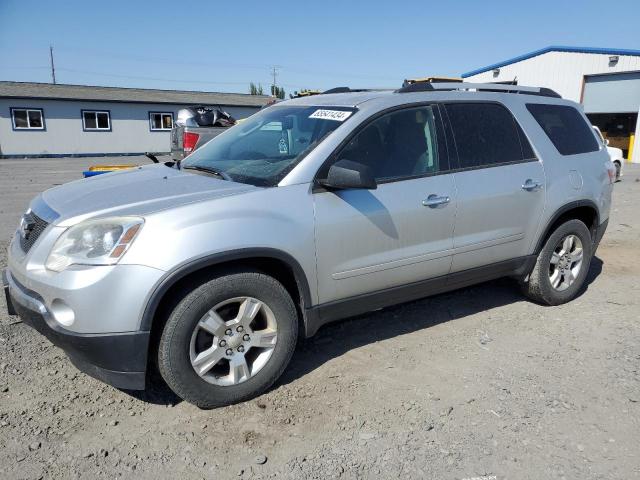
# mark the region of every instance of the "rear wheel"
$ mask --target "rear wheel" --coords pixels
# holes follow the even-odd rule
[[[290,361],[296,344],[298,325],[296,311],[292,300],[285,288],[273,278],[259,272],[238,272],[218,277],[194,289],[178,305],[171,314],[164,328],[159,345],[158,362],[161,375],[172,390],[183,399],[202,408],[212,408],[246,400],[257,396],[274,383]]]
[[[530,298],[540,303],[551,305],[558,305],[570,301],[578,294],[584,283],[589,269],[593,248],[590,232],[584,223],[578,220],[569,220],[561,225],[551,234],[538,256],[535,266],[528,279],[523,285],[523,291]]]

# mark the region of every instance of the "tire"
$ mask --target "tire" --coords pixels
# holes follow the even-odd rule
[[[280,376],[288,364],[294,352],[298,335],[298,320],[294,303],[285,288],[272,277],[255,271],[241,271],[224,274],[196,287],[180,301],[168,318],[159,341],[158,352],[158,366],[164,381],[181,398],[203,409],[208,409],[232,404],[256,397],[272,385]],[[236,332],[243,324],[246,328],[240,333]],[[260,330],[256,322],[267,326]],[[262,343],[269,345],[262,349]]]
[[[582,221],[573,219],[561,224],[549,237],[538,256],[534,267],[527,281],[522,284],[522,288],[525,295],[538,303],[550,305],[558,305],[568,302],[577,296],[583,286],[588,273],[593,251],[593,246],[590,232]],[[568,238],[573,238],[574,250],[564,255],[565,245],[564,241]],[[573,262],[578,256],[577,247],[579,243],[582,250],[582,259],[579,266]],[[552,263],[552,258],[554,262],[560,259],[558,263]],[[566,273],[562,273],[561,266]],[[560,282],[556,286],[552,283]]]
[[[620,181],[621,173],[621,163],[618,161],[614,161],[614,164],[616,172],[616,176],[615,178],[616,182]]]

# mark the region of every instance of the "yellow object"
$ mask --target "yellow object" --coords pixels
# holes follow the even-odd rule
[[[410,85],[414,83],[426,83],[424,82],[433,83],[446,83],[453,82],[458,83],[463,81],[462,78],[454,77],[437,77],[425,77],[421,78],[405,79],[403,85],[404,86]]]
[[[291,98],[297,98],[310,96],[317,95],[323,93],[319,90],[302,90],[299,92],[294,92],[294,94]]]
[[[636,135],[632,134],[630,135],[628,153],[627,163],[631,163],[633,158],[633,149],[635,140],[635,136]]]
[[[137,165],[131,164],[122,164],[120,165],[96,165],[89,168],[89,171],[100,171],[105,172],[109,171],[124,170],[138,167]]]

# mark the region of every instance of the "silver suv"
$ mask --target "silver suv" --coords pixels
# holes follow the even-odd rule
[[[579,106],[546,89],[480,84],[413,84],[396,91],[355,91],[349,90],[288,101],[269,107],[220,135],[179,163],[156,164],[72,182],[46,191],[32,201],[9,248],[8,267],[4,274],[9,308],[60,347],[80,370],[121,389],[144,389],[149,371],[156,366],[165,382],[178,396],[205,409],[256,397],[275,382],[289,363],[299,338],[311,336],[328,322],[503,276],[516,278],[528,298],[552,306],[572,300],[583,287],[592,257],[607,226],[615,169]]]

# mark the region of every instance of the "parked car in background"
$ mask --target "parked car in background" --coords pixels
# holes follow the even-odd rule
[[[623,174],[623,170],[624,160],[622,149],[614,147],[609,146],[609,140],[605,139],[601,131],[598,126],[593,126],[594,131],[596,132],[597,136],[602,143],[606,148],[610,158],[614,165],[616,169],[616,181],[620,180]]]
[[[32,200],[11,243],[4,280],[8,308],[64,350],[79,369],[119,388],[144,389],[150,364],[156,364],[167,385],[182,398],[205,409],[240,402],[259,395],[278,379],[291,359],[299,338],[313,336],[322,324],[500,277],[514,277],[528,297],[541,304],[556,305],[571,301],[581,292],[594,254],[608,224],[615,169],[579,106],[547,89],[486,84],[444,83],[415,83],[394,91],[342,91],[280,102],[257,113],[181,161],[160,163],[100,176],[50,189]]]
[[[237,123],[233,117],[219,107],[197,106],[179,110],[177,119],[172,126],[171,135],[171,152],[173,160],[181,160],[198,148],[230,127]]]

